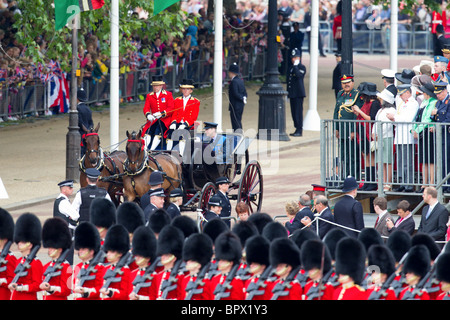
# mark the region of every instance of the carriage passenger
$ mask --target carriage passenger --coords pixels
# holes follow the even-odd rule
[[[203,138],[204,148],[206,152],[203,153],[204,157],[208,157],[203,159],[206,164],[222,164],[226,163],[225,158],[226,160],[226,155],[224,151],[225,144],[226,138],[222,135],[217,133],[217,128],[218,124],[210,122],[204,122],[204,126],[205,134]]]
[[[173,114],[173,98],[172,93],[163,89],[165,83],[162,79],[162,76],[154,76],[151,84],[154,92],[149,93],[146,98],[143,112],[147,119],[147,121],[142,131],[142,135],[144,138],[146,145],[149,149],[154,150],[159,146],[162,136],[170,125]]]

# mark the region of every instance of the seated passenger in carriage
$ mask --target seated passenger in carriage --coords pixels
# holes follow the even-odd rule
[[[174,105],[172,93],[163,89],[165,83],[162,79],[162,76],[154,76],[151,84],[154,92],[149,93],[146,98],[143,112],[147,120],[142,131],[142,135],[145,141],[145,146],[151,150],[156,150],[161,142],[162,137],[171,123]],[[159,148],[164,148],[164,145]]]
[[[203,155],[204,156],[203,161],[207,164],[222,164],[226,163],[226,159],[225,144],[226,140],[225,136],[221,134],[217,134],[217,128],[218,124],[210,122],[204,122],[204,127],[205,133],[202,138],[204,152]]]
[[[192,96],[194,85],[193,80],[189,79],[184,79],[180,85],[182,96],[178,97],[174,100],[174,106],[172,116],[172,121],[168,129],[165,133],[167,143],[166,148],[168,150],[172,150],[174,143],[172,136],[175,130],[192,130],[199,114],[200,102],[198,99]],[[183,155],[186,143],[186,141],[183,135],[179,136],[174,136],[176,143],[178,140],[179,151],[181,155]]]

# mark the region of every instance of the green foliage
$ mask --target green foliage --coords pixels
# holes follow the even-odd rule
[[[54,11],[53,0],[28,0],[17,2],[23,14],[15,16],[16,39],[27,48],[26,56],[32,59],[34,63],[42,62],[46,59],[58,59],[63,69],[68,71],[70,67],[72,47],[71,45],[72,29],[65,27],[59,31],[55,31]],[[137,50],[131,43],[131,36],[148,37],[151,41],[158,34],[163,41],[173,37],[182,37],[184,31],[191,21],[180,10],[180,5],[176,4],[153,17],[153,1],[143,0],[119,0],[120,8],[119,22],[120,28],[119,42],[121,54],[125,54],[128,49]],[[110,56],[110,1],[107,0],[102,8],[96,10],[81,12],[81,21],[78,33],[78,42],[84,45],[84,35],[94,34],[98,37],[100,45],[100,52]],[[148,20],[143,20],[129,14],[132,9],[139,7],[149,12]],[[39,38],[43,38],[48,43],[44,57],[39,54],[39,47],[37,42]]]

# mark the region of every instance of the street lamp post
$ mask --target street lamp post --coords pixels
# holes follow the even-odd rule
[[[286,132],[286,119],[285,102],[287,94],[280,82],[279,77],[277,55],[278,46],[277,37],[277,0],[269,0],[268,17],[267,57],[266,62],[265,82],[257,93],[259,98],[258,138],[265,138],[269,140],[289,141],[290,140]],[[274,129],[278,131],[276,135],[272,135]]]

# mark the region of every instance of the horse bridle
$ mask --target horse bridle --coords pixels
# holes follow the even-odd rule
[[[141,173],[147,168],[148,164],[148,155],[146,151],[145,153],[145,141],[142,139],[136,140],[138,139],[130,139],[129,138],[128,143],[133,143],[133,142],[142,144],[141,145],[141,151],[144,151],[144,156],[137,170],[133,171],[129,170],[129,165],[137,165],[139,164],[139,160],[134,161],[130,161],[128,157],[127,158],[124,162],[123,164],[124,172],[128,175],[137,175]]]
[[[98,133],[94,132],[92,132],[84,135],[83,136],[83,144],[86,145],[86,137],[91,136],[97,136],[98,138],[98,143],[99,147],[98,150],[93,149],[89,150],[86,150],[86,152],[80,160],[79,164],[82,171],[85,172],[86,167],[84,166],[84,162],[86,155],[90,155],[92,153],[96,153],[97,155],[96,160],[97,158],[97,164],[95,168],[96,169],[100,171],[102,170],[104,163],[104,154],[102,149],[100,146],[100,139]]]

